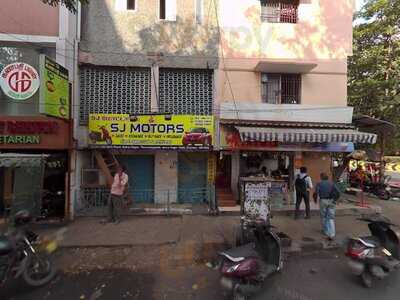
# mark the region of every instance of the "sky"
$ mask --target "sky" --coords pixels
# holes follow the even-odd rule
[[[362,4],[363,4],[365,0],[356,0],[356,7],[358,11],[362,6]]]

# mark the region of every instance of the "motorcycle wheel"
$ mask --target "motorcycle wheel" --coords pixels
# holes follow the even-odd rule
[[[28,258],[25,269],[23,273],[23,279],[28,285],[36,287],[41,286],[51,281],[55,277],[56,273],[56,269],[54,264],[52,260],[49,256],[42,253],[38,253],[35,255],[31,254]]]
[[[384,191],[380,193],[379,194],[379,198],[383,200],[390,200],[391,197],[389,192],[385,190],[386,191]]]
[[[364,286],[367,288],[371,288],[372,286],[373,280],[372,276],[369,271],[365,271],[360,275]]]
[[[239,291],[238,286],[236,286],[233,291],[233,300],[248,300],[248,297],[244,295]]]

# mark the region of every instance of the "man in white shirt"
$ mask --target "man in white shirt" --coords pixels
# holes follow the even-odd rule
[[[122,205],[123,196],[125,195],[128,182],[129,179],[124,166],[119,166],[114,178],[111,188],[110,195],[108,203],[108,210],[109,214],[108,219],[109,222],[113,222],[117,224],[120,222],[120,209]]]

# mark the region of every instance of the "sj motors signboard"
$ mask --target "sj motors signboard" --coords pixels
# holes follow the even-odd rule
[[[12,64],[6,65],[2,70],[0,74],[0,85],[5,95],[15,100],[19,101],[23,101],[28,99],[34,95],[37,91],[40,85],[39,75],[35,68],[30,65],[25,63],[18,62]]]
[[[89,118],[89,144],[93,146],[122,147],[130,148],[141,147],[179,147],[212,148],[214,140],[214,120],[213,116],[177,115],[157,115],[131,116],[127,114],[91,114]]]

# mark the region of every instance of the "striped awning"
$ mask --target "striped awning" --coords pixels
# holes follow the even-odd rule
[[[375,144],[377,140],[377,136],[376,134],[361,132],[351,129],[316,129],[306,128],[302,129],[296,128],[276,128],[254,127],[242,127],[236,126],[236,128],[239,132],[242,141],[247,142],[255,141],[264,142],[273,142],[296,143],[358,143]]]

